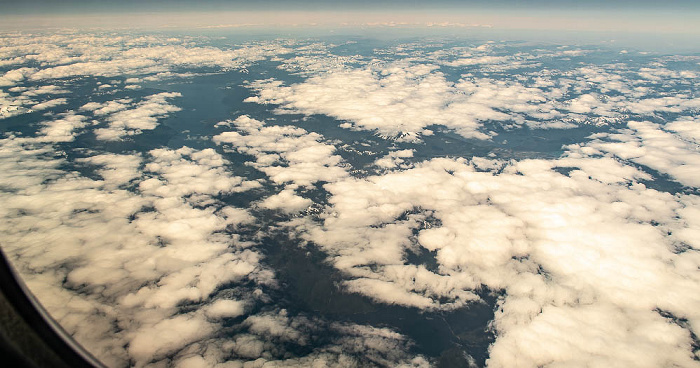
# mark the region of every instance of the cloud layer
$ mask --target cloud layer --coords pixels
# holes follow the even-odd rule
[[[424,45],[406,44],[393,49],[392,56],[406,56],[396,61],[364,58],[332,57],[318,48],[288,62],[282,68],[303,74],[314,73],[302,82],[289,85],[274,79],[260,80],[249,84],[258,94],[245,101],[277,106],[277,113],[325,114],[343,121],[341,127],[374,131],[383,136],[410,142],[432,133],[431,126],[443,126],[467,138],[488,139],[497,133],[486,129],[488,123],[507,129],[526,125],[532,128],[570,128],[582,123],[600,125],[618,122],[631,116],[646,116],[662,113],[679,113],[696,110],[700,104],[699,98],[683,94],[666,93],[655,86],[664,78],[671,84],[686,85],[699,76],[695,71],[673,71],[658,65],[654,68],[620,64],[604,67],[589,65],[561,70],[541,69],[543,61],[569,60],[573,57],[583,57],[593,52],[585,50],[535,50],[531,52],[508,53],[508,44],[487,43],[478,46],[445,48],[428,52]],[[456,68],[460,78],[453,81]]]
[[[485,363],[490,367],[623,366],[698,366],[700,233],[698,97],[694,87],[699,77],[697,57],[650,56],[567,46],[537,46],[499,42],[473,43],[427,40],[370,48],[353,41],[338,43],[274,40],[223,48],[208,38],[60,33],[52,35],[7,34],[0,36],[0,118],[8,122],[0,144],[0,229],[3,247],[30,287],[64,328],[107,365],[146,367],[370,366],[425,367],[440,364],[440,355],[430,355],[409,334],[381,321],[362,323],[299,307],[278,260],[292,250],[332,271],[332,293],[359,298],[374,307],[403,308],[425,317],[467,310],[495,294],[495,314],[483,335],[494,334]],[[165,80],[188,77],[194,84],[203,73],[222,73],[233,68],[252,76],[240,85],[212,84],[222,89],[235,88],[233,117],[210,119],[206,112],[163,145],[134,137],[188,111],[194,98]],[[469,363],[477,364],[458,330],[451,345]]]

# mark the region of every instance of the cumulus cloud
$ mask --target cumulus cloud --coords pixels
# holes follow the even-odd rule
[[[107,187],[117,188],[129,183],[133,180],[141,177],[143,173],[139,170],[142,163],[142,156],[134,154],[130,155],[126,154],[96,154],[85,158],[77,159],[77,162],[90,164],[94,167],[101,167],[96,171],[104,180],[104,185]]]
[[[693,197],[679,198],[647,188],[636,181],[650,179],[649,174],[611,158],[596,156],[592,146],[573,146],[557,160],[526,160],[508,163],[486,159],[433,159],[408,169],[365,178],[339,178],[323,186],[330,193],[329,204],[320,224],[301,219],[290,222],[329,256],[329,261],[346,275],[345,290],[364,294],[380,302],[429,309],[451,309],[479,299],[473,291],[483,287],[505,291],[493,326],[499,336],[491,349],[490,365],[511,366],[516,360],[532,367],[554,360],[574,364],[590,361],[591,348],[603,364],[692,365],[691,331],[678,326],[657,311],[662,310],[697,324],[698,316],[694,309],[697,283],[688,271],[698,266],[696,253],[674,253],[672,245],[697,231],[697,217],[689,212]],[[420,247],[435,253],[438,269],[406,263],[406,253]],[[674,335],[660,348],[649,329]],[[557,350],[532,350],[524,340],[541,345],[544,338],[547,346],[557,344]],[[595,347],[584,344],[594,336],[606,340]],[[643,356],[653,348],[654,359],[630,358]],[[635,352],[628,357],[617,354],[621,349]],[[260,129],[263,124],[246,120],[242,125],[251,124]],[[256,161],[257,165],[273,165],[275,161]],[[557,168],[573,168],[564,176]],[[606,322],[608,317],[619,321],[616,325]],[[668,228],[679,235],[667,237]],[[629,326],[647,326],[642,331]],[[399,156],[410,157],[407,151]]]
[[[275,314],[260,314],[248,317],[243,324],[248,327],[249,331],[260,336],[270,337],[284,341],[293,341],[304,346],[305,342],[302,339],[302,333],[298,330],[303,320],[291,319],[287,316],[286,310],[282,310]]]
[[[87,125],[85,116],[68,113],[63,118],[46,122],[42,124],[42,128],[39,131],[40,135],[35,139],[44,142],[69,142],[74,140],[77,134],[76,130],[84,127]]]
[[[260,204],[261,207],[275,210],[281,210],[288,213],[292,213],[302,211],[314,203],[309,199],[296,195],[292,189],[285,189],[279,193],[266,198]]]
[[[14,116],[32,112],[44,110],[67,104],[67,98],[54,98],[44,99],[40,102],[36,102],[36,98],[49,94],[65,93],[66,91],[52,85],[33,88],[20,88],[16,87],[8,89],[10,93],[0,90],[0,120]]]
[[[426,65],[390,65],[384,68],[368,68],[344,70],[311,77],[302,83],[285,87],[280,81],[270,80],[252,83],[251,87],[258,91],[258,95],[247,99],[246,102],[251,102],[280,105],[280,112],[300,112],[306,114],[324,114],[352,122],[353,126],[361,129],[374,130],[385,136],[409,140],[418,138],[425,127],[436,124],[445,125],[456,130],[466,137],[485,139],[489,136],[479,131],[480,126],[479,121],[490,119],[501,120],[508,116],[498,112],[485,105],[460,103],[464,98],[451,83],[447,82],[441,73],[432,71],[437,67]]]
[[[410,358],[406,358],[406,350],[412,346],[404,336],[386,328],[380,328],[360,325],[342,324],[337,323],[332,327],[344,336],[340,339],[339,347],[346,353],[361,353],[370,363],[380,366],[388,366],[393,365],[399,367],[426,367],[430,366],[430,362],[421,355]]]
[[[155,129],[158,125],[158,119],[163,118],[173,112],[180,111],[180,108],[169,103],[168,99],[182,96],[176,92],[164,92],[149,96],[131,108],[126,107],[121,101],[111,101],[98,106],[91,103],[82,107],[86,110],[93,110],[95,115],[101,115],[111,113],[106,119],[108,124],[106,128],[95,129],[95,133],[98,139],[111,141],[120,140],[126,136],[139,134],[144,130],[150,130]]]
[[[21,94],[28,96],[35,96],[47,94],[66,94],[70,93],[70,91],[57,85],[46,85],[42,86],[29,88]]]
[[[0,88],[22,93],[7,94],[4,90],[0,90],[0,119],[61,106],[68,102],[68,98],[55,98],[56,95],[69,93],[67,87],[73,82],[68,78],[141,76],[133,79],[154,81],[169,78],[193,76],[192,69],[208,68],[210,72],[219,72],[232,69],[242,69],[254,62],[292,52],[283,42],[264,42],[242,45],[228,49],[193,45],[190,40],[171,37],[111,35],[107,34],[61,33],[49,34],[0,34],[0,65],[9,69],[0,75]],[[99,131],[103,139],[116,140],[137,130],[152,129],[154,121],[146,115],[141,123],[133,119],[138,116],[126,114],[111,122],[109,129]],[[119,85],[100,83],[96,88],[102,90]],[[35,85],[61,79],[61,86],[55,84]],[[110,110],[116,106],[106,105],[97,114]],[[134,85],[126,85],[126,89],[140,88]],[[28,67],[24,64],[38,64],[37,67]]]
[[[0,118],[72,103],[70,79],[81,76],[116,77],[94,89],[101,96],[121,86],[167,78],[194,76],[192,68],[237,69],[297,48],[295,57],[274,60],[283,71],[300,74],[293,84],[271,79],[248,83],[257,93],[248,102],[278,105],[277,113],[323,114],[343,120],[339,126],[415,143],[439,124],[466,137],[488,140],[503,129],[571,127],[581,123],[612,126],[547,158],[514,149],[512,159],[499,158],[500,147],[486,157],[444,157],[423,159],[422,144],[394,144],[385,155],[356,168],[340,157],[337,146],[352,152],[354,142],[337,142],[296,126],[265,123],[245,115],[215,125],[220,132],[211,139],[219,148],[162,147],[142,152],[106,152],[70,147],[79,135],[93,130],[99,140],[120,140],[154,127],[180,109],[170,102],[179,92],[166,92],[139,97],[89,100],[73,111],[38,117],[31,133],[9,132],[0,142],[0,211],[3,246],[33,291],[68,332],[109,366],[391,366],[426,367],[436,362],[420,355],[408,336],[390,328],[331,321],[276,304],[280,287],[257,245],[270,226],[302,239],[305,246],[318,248],[337,273],[341,291],[361,294],[379,304],[391,304],[426,312],[448,311],[478,303],[484,289],[501,294],[490,327],[496,338],[489,348],[489,367],[588,366],[697,366],[700,293],[700,201],[697,195],[698,99],[673,87],[691,86],[698,76],[694,71],[672,70],[670,59],[658,58],[642,67],[621,63],[598,65],[572,58],[599,51],[559,48],[514,52],[503,43],[453,47],[415,43],[374,51],[370,56],[334,54],[337,44],[273,41],[231,49],[193,46],[190,39],[81,34],[1,35]],[[259,188],[268,193],[246,209],[223,203],[226,196]],[[253,180],[230,173],[235,164],[215,149],[233,154],[268,178]],[[675,195],[643,185],[663,173],[687,187]],[[538,67],[547,60],[563,61],[561,69]],[[279,211],[271,221],[264,210]]]
[[[388,169],[399,167],[404,168],[408,167],[404,164],[405,160],[403,159],[413,157],[414,150],[400,150],[391,152],[385,156],[376,160],[373,164],[381,168]]]
[[[57,98],[59,99],[54,99],[46,101],[33,105],[32,108],[34,110],[43,110],[67,104],[67,99],[63,98]]]
[[[664,125],[664,129],[672,131],[678,134],[680,138],[689,141],[691,141],[697,144],[700,144],[700,118],[696,117],[686,117]]]
[[[483,124],[488,121],[496,121],[506,126],[527,124],[537,127],[563,128],[571,126],[554,119],[563,118],[566,112],[563,105],[556,100],[558,91],[548,91],[526,86],[516,81],[509,82],[466,76],[456,83],[448,81],[435,65],[396,63],[392,64],[369,65],[363,68],[345,68],[313,76],[301,83],[287,86],[276,80],[267,80],[251,83],[251,87],[257,91],[259,95],[248,98],[247,102],[279,105],[277,113],[325,114],[351,123],[340,126],[376,131],[381,135],[407,141],[419,139],[430,125],[443,125],[467,138],[488,139],[493,134],[483,131]]]
[[[330,70],[342,70],[346,65],[354,63],[362,63],[362,58],[358,55],[334,55],[331,50],[335,45],[322,42],[315,42],[305,45],[297,45],[294,49],[294,57],[284,58],[280,59],[281,65],[277,68],[293,73],[309,76],[319,72],[327,72]]]
[[[411,366],[428,366],[427,360],[409,353],[407,340],[396,332],[377,330],[364,333],[361,326],[341,325],[335,327],[281,310],[246,315],[259,292],[245,289],[252,280],[254,289],[273,280],[272,273],[261,264],[262,256],[236,234],[222,231],[254,221],[248,210],[224,205],[212,198],[218,194],[244,191],[260,185],[231,175],[224,169],[228,162],[212,149],[197,150],[190,148],[152,150],[146,154],[93,154],[76,160],[78,165],[96,170],[97,178],[88,178],[60,168],[68,164],[65,157],[54,157],[52,144],[65,142],[40,135],[34,138],[8,137],[0,142],[0,163],[7,174],[3,183],[3,247],[32,290],[41,296],[42,302],[63,327],[88,349],[110,366],[165,364],[211,366],[224,363],[235,365],[253,361],[274,366],[304,366],[315,363],[342,366],[404,364]],[[344,335],[314,347],[313,351],[300,357],[289,356],[278,342],[305,345],[323,328]],[[235,328],[243,330],[233,339],[219,337],[216,332],[228,320],[245,317]],[[244,289],[237,292],[238,298],[223,297],[215,292],[220,285]],[[361,329],[350,334],[346,329]]]
[[[179,350],[187,345],[208,335],[213,332],[213,326],[195,316],[179,315],[174,317],[160,321],[154,325],[138,331],[130,342],[129,354],[137,361],[146,362],[160,358]]]
[[[632,121],[627,124],[627,128],[611,134],[602,133],[594,135],[596,139],[587,145],[597,150],[610,153],[623,159],[632,161],[669,175],[675,180],[687,186],[700,187],[700,177],[697,173],[700,169],[700,156],[696,139],[697,131],[696,123],[683,120],[669,124],[666,128],[654,123]],[[674,130],[676,134],[669,132]]]
[[[335,149],[333,145],[321,142],[322,138],[318,133],[310,133],[301,128],[290,126],[267,126],[262,122],[245,115],[221,125],[229,125],[234,127],[239,131],[227,131],[213,137],[213,141],[218,144],[229,144],[240,152],[254,156],[256,160],[251,165],[267,174],[275,184],[292,184],[296,186],[310,186],[314,183],[321,181],[329,182],[348,176],[347,171],[340,166],[342,160],[340,156],[334,154]]]
[[[394,366],[401,367],[430,367],[430,361],[423,356],[413,354],[410,350],[413,345],[405,336],[390,329],[350,323],[328,322],[321,319],[290,313],[282,309],[261,312],[247,318],[240,324],[236,326],[237,332],[234,336],[222,339],[212,339],[182,350],[174,360],[175,366],[189,366],[200,367],[223,366],[243,367],[254,366],[279,367],[297,367],[318,366],[351,367],[363,366],[372,367]],[[285,345],[308,351],[299,357],[285,349]]]
[[[680,327],[657,311],[667,311],[695,326],[699,316],[693,307],[697,302],[698,282],[686,264],[698,261],[696,252],[674,253],[671,245],[678,240],[667,231],[695,231],[696,216],[682,212],[693,203],[634,183],[647,174],[611,159],[582,157],[574,152],[557,160],[526,160],[509,164],[498,174],[477,170],[465,159],[433,159],[408,170],[360,179],[347,179],[324,186],[333,195],[322,225],[303,223],[308,239],[319,245],[337,268],[348,274],[347,288],[385,303],[395,303],[422,308],[449,308],[477,298],[468,292],[481,286],[506,291],[493,324],[498,337],[490,350],[489,366],[540,366],[553,361],[563,364],[588,364],[593,353],[600,364],[652,366],[668,365],[693,366],[691,330]],[[439,267],[433,272],[422,266],[405,264],[405,255],[414,242],[434,253]],[[420,226],[429,212],[441,225],[428,227]],[[567,176],[554,171],[555,167],[575,167]],[[659,344],[658,335],[667,337]],[[683,223],[674,219],[683,215]],[[416,229],[419,237],[411,238]]]
[[[0,119],[3,119],[22,114],[32,111],[27,107],[23,105],[29,105],[32,101],[25,97],[21,96],[17,97],[13,96],[2,90],[0,90]]]
[[[176,196],[184,196],[194,194],[202,194],[215,195],[223,193],[240,192],[261,186],[257,181],[244,181],[242,177],[228,175],[225,169],[226,161],[215,151],[211,148],[197,151],[188,147],[184,147],[177,150],[163,149],[156,149],[149,152],[152,159],[145,167],[146,171],[155,173],[158,175],[143,181],[138,185],[142,192],[165,198]]]
[[[593,350],[601,364],[655,366],[671,364],[693,366],[692,335],[699,317],[692,306],[697,304],[698,279],[691,275],[698,263],[697,252],[677,252],[674,244],[687,241],[697,230],[698,217],[691,210],[694,196],[677,197],[647,188],[638,181],[651,179],[651,175],[618,159],[600,155],[600,142],[594,141],[586,145],[571,145],[559,159],[535,159],[507,162],[485,158],[461,159],[434,159],[399,170],[364,178],[339,177],[323,186],[330,194],[321,223],[300,218],[287,223],[327,254],[330,262],[345,275],[344,288],[348,291],[363,294],[381,303],[402,305],[425,310],[457,308],[479,300],[475,292],[483,287],[505,291],[492,326],[498,337],[490,349],[489,366],[539,366],[555,360],[563,364],[589,364]],[[421,248],[433,254],[438,268],[407,263],[407,254]],[[278,162],[278,158],[268,159],[267,153],[241,145],[238,132],[228,141],[257,154],[256,166],[262,171]],[[262,131],[264,124],[246,118],[236,123],[245,129]],[[632,129],[659,128],[648,124],[629,123]],[[686,327],[677,324],[664,313],[690,322]],[[674,146],[660,140],[658,145],[639,143],[646,148]],[[411,157],[410,151],[391,154],[385,158]],[[657,344],[657,334],[669,335],[662,344]],[[557,349],[534,349],[531,345],[553,346]],[[585,343],[593,338],[602,341],[595,346]],[[630,355],[619,355],[620,350],[629,351]],[[569,168],[564,175],[558,168]]]
[[[345,121],[340,127],[375,131],[381,135],[407,141],[419,139],[428,125],[442,125],[468,138],[487,139],[497,133],[484,126],[487,122],[508,129],[526,125],[532,128],[570,128],[580,124],[606,125],[623,121],[631,115],[648,116],[660,113],[679,113],[697,110],[699,100],[690,95],[670,93],[655,87],[662,79],[639,80],[638,73],[655,73],[667,77],[666,83],[683,86],[698,77],[691,71],[671,71],[659,65],[636,67],[619,64],[601,66],[582,62],[582,66],[569,70],[545,69],[538,67],[544,59],[567,60],[593,52],[589,50],[572,49],[508,52],[508,46],[502,43],[489,43],[471,47],[416,44],[405,44],[386,50],[375,50],[374,59],[333,55],[331,49],[317,45],[305,55],[286,60],[283,69],[309,75],[304,81],[289,85],[274,79],[252,82],[249,86],[258,93],[245,101],[277,105],[277,113],[323,114]],[[450,81],[439,66],[455,68],[463,74],[456,82]],[[505,73],[514,68],[526,71],[491,78],[484,73]],[[405,58],[399,61],[393,59],[397,54]],[[437,51],[425,51],[437,46]],[[312,55],[317,62],[309,61]]]
[[[14,86],[19,82],[26,80],[30,76],[38,70],[35,68],[22,67],[16,69],[10,70],[4,73],[0,78],[0,87]]]
[[[244,314],[245,310],[245,305],[242,301],[224,299],[220,299],[212,303],[204,312],[207,317],[217,319],[222,318],[226,318],[237,317]]]
[[[401,367],[427,367],[431,364],[425,357],[411,353],[412,344],[405,336],[390,329],[350,323],[328,323],[322,320],[298,315],[291,315],[285,310],[276,310],[249,317],[241,325],[248,328],[246,333],[239,333],[232,339],[222,343],[219,348],[206,351],[231,351],[238,360],[227,361],[227,364],[238,364],[242,366],[255,365],[275,367],[295,367],[318,366],[349,367],[365,366],[372,367],[394,366]],[[290,344],[313,350],[308,354],[298,357],[291,356],[280,349],[285,344]],[[214,353],[202,355],[198,361],[207,366],[212,366],[222,359]]]
[[[243,279],[270,280],[270,274],[260,264],[260,256],[234,233],[222,232],[225,228],[251,221],[245,210],[215,204],[215,200],[204,201],[210,206],[201,207],[202,197],[247,190],[250,186],[242,178],[232,177],[221,168],[227,163],[212,150],[154,150],[149,156],[107,154],[95,155],[79,160],[81,165],[93,165],[101,179],[93,179],[59,169],[67,159],[53,156],[54,148],[46,145],[67,140],[69,129],[57,129],[65,125],[81,124],[81,117],[72,115],[49,124],[36,138],[19,138],[11,136],[2,141],[2,166],[9,180],[3,183],[3,246],[31,289],[41,296],[42,302],[63,327],[105,363],[117,367],[132,359],[138,367],[168,357],[184,347],[211,335],[215,327],[209,320],[244,312],[234,305],[218,302],[200,312],[178,314],[179,304],[206,301],[220,284],[233,284]],[[135,181],[145,188],[134,191],[125,190],[123,186]]]
[[[292,51],[281,44],[274,42],[263,42],[253,45],[244,45],[231,49],[192,45],[188,39],[180,39],[172,37],[111,35],[107,34],[85,34],[56,33],[49,35],[5,34],[0,39],[0,65],[19,65],[30,62],[40,63],[42,68],[32,68],[22,67],[10,70],[0,77],[0,86],[14,86],[26,80],[34,81],[82,76],[100,76],[109,77],[129,75],[166,75],[177,67],[200,68],[208,67],[222,69],[243,68],[253,62]]]
[[[90,102],[82,106],[80,110],[86,111],[90,111],[96,116],[101,116],[106,115],[127,109],[132,101],[131,99],[121,99],[119,100],[109,101],[102,103],[94,102]]]

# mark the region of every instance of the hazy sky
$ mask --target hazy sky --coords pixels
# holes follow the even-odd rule
[[[234,0],[206,0],[197,2],[180,0],[70,0],[66,1],[38,0],[8,1],[0,0],[0,28],[7,30],[31,27],[130,27],[151,28],[174,27],[225,27],[246,25],[269,26],[409,26],[439,24],[443,27],[489,27],[501,29],[557,30],[650,33],[700,34],[700,0],[670,0],[661,2],[648,0],[529,0],[442,0],[429,2],[414,0],[356,0],[352,1],[330,0],[260,0],[256,1]]]
[[[700,10],[700,2],[693,0],[668,0],[664,1],[642,0],[440,0],[434,1],[404,0],[258,0],[203,0],[197,1],[175,0],[68,0],[64,1],[46,0],[0,0],[0,9],[5,13],[66,13],[111,12],[203,10],[225,11],[234,10],[364,10],[370,9],[397,10],[424,9],[477,9],[510,10],[514,9],[525,10],[612,10],[617,9],[631,11],[636,11],[648,9],[674,11]]]
[[[700,3],[695,0],[668,0],[664,1],[642,0],[440,0],[434,1],[404,0],[298,0],[205,0],[197,1],[175,0],[68,0],[64,1],[46,0],[24,0],[20,1],[2,0],[0,4],[5,11],[22,12],[68,12],[158,10],[210,9],[215,10],[227,10],[246,9],[250,10],[289,9],[356,9],[379,8],[397,9],[418,8],[438,8],[525,9],[577,9],[582,10],[626,8],[631,11],[647,8],[658,9],[700,9]]]

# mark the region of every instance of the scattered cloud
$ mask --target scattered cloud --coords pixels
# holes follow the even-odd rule
[[[44,122],[41,129],[39,130],[40,136],[34,139],[43,142],[69,142],[74,140],[77,134],[76,130],[84,127],[87,125],[85,116],[68,113],[63,118],[55,120]]]
[[[655,87],[661,77],[639,79],[639,73],[649,76],[658,74],[669,78],[669,84],[685,85],[698,77],[693,71],[671,71],[663,67],[633,67],[622,64],[600,66],[583,63],[581,67],[559,70],[544,69],[539,66],[544,59],[566,60],[590,54],[591,50],[574,49],[508,53],[508,45],[503,43],[487,43],[478,46],[445,48],[428,52],[425,45],[400,45],[387,55],[375,50],[375,58],[334,55],[330,49],[318,45],[301,56],[286,60],[283,69],[309,76],[304,81],[288,85],[277,79],[258,80],[249,85],[258,95],[247,98],[247,102],[276,105],[278,114],[324,114],[343,121],[340,127],[374,131],[383,136],[405,141],[417,141],[430,125],[442,125],[467,138],[488,139],[498,133],[485,123],[508,129],[520,128],[525,125],[531,128],[571,128],[581,124],[605,125],[619,123],[632,115],[642,117],[663,113],[679,113],[697,111],[699,98],[665,92]],[[450,79],[445,67],[457,68],[461,76],[456,82]],[[524,72],[510,73],[510,69],[524,69]],[[397,55],[406,56],[399,61],[391,59]],[[494,78],[488,73],[496,73],[499,77]]]
[[[274,210],[281,210],[287,213],[292,213],[301,211],[312,205],[314,203],[309,199],[296,195],[292,189],[285,189],[279,193],[269,197],[262,201],[260,205],[261,207]]]
[[[678,326],[657,311],[662,310],[697,324],[698,315],[692,306],[699,302],[692,291],[698,288],[697,278],[687,271],[697,266],[697,252],[674,253],[672,244],[680,240],[666,233],[695,231],[697,217],[683,215],[692,202],[647,188],[633,181],[646,174],[607,158],[579,158],[573,153],[558,160],[526,160],[509,164],[498,174],[475,170],[466,159],[433,159],[408,170],[360,179],[347,179],[325,185],[332,196],[322,224],[298,222],[307,239],[319,245],[335,267],[347,274],[346,288],[385,303],[411,306],[423,309],[452,308],[478,298],[470,292],[483,286],[505,292],[493,323],[497,338],[490,350],[489,366],[538,366],[554,360],[567,364],[585,364],[594,350],[601,364],[653,366],[674,364],[692,367],[691,331]],[[438,268],[430,271],[423,265],[406,264],[406,254],[418,246],[434,253]],[[579,167],[565,176],[555,171],[555,167]],[[440,226],[425,226],[427,220]],[[601,341],[595,347],[586,342]],[[687,261],[696,264],[686,269]]]
[[[392,328],[334,321],[295,310],[273,299],[282,287],[259,246],[269,228],[281,229],[308,247],[316,247],[336,274],[342,292],[360,294],[380,304],[401,306],[422,312],[448,311],[480,303],[484,290],[500,294],[490,329],[496,336],[488,351],[488,366],[697,366],[700,323],[700,234],[698,97],[688,92],[699,74],[673,65],[697,59],[648,58],[639,63],[627,62],[627,53],[607,65],[582,59],[601,51],[550,47],[539,49],[501,42],[465,45],[407,43],[361,55],[341,50],[352,45],[279,40],[226,48],[200,45],[206,39],[60,33],[53,35],[6,34],[0,37],[0,119],[35,112],[26,133],[9,129],[0,141],[0,230],[3,246],[33,292],[66,330],[109,366],[377,366],[428,367],[436,360],[418,354],[411,338]],[[100,140],[118,141],[157,127],[160,122],[180,110],[171,100],[189,97],[173,91],[127,97],[112,92],[173,77],[193,77],[203,69],[242,69],[262,60],[272,60],[281,73],[295,74],[293,83],[271,78],[247,82],[255,94],[246,102],[275,105],[276,113],[322,114],[338,119],[340,128],[371,131],[392,141],[384,152],[356,167],[340,154],[350,154],[358,142],[343,142],[289,124],[289,119],[257,120],[252,113],[216,124],[217,134],[197,148],[183,146],[119,152],[75,147],[78,135],[92,133]],[[424,136],[454,133],[486,142],[507,129],[571,128],[581,124],[597,125],[600,131],[547,156],[516,152],[510,158],[498,157],[500,146],[484,157],[423,156]],[[74,102],[72,79],[104,77],[95,89],[95,98]],[[685,187],[674,195],[644,185],[665,174]],[[261,196],[248,208],[227,203],[225,197],[254,191]],[[238,175],[239,163],[257,169],[252,178]]]
[[[273,42],[263,42],[253,45],[245,45],[231,49],[202,46],[194,46],[191,39],[171,38],[154,36],[133,36],[102,34],[85,34],[55,33],[44,35],[4,34],[0,39],[0,66],[20,65],[31,62],[40,64],[42,68],[32,68],[22,67],[8,71],[0,78],[0,86],[13,86],[24,81],[35,81],[82,76],[102,76],[106,77],[123,76],[152,75],[168,72],[180,67],[195,68],[210,67],[224,69],[243,68],[250,63],[292,51],[283,45]]]
[[[260,263],[260,256],[235,234],[220,232],[227,227],[251,221],[245,210],[219,204],[210,197],[220,193],[243,191],[258,185],[230,175],[223,168],[226,163],[214,150],[168,149],[153,150],[148,156],[110,154],[94,155],[77,161],[84,166],[94,165],[101,179],[90,179],[71,171],[62,171],[59,167],[66,164],[66,158],[53,157],[54,148],[47,144],[72,140],[72,128],[83,123],[84,116],[70,115],[48,123],[36,138],[9,137],[2,140],[2,166],[8,180],[3,182],[3,248],[10,256],[31,289],[41,295],[42,302],[69,333],[109,365],[120,366],[130,359],[140,366],[166,357],[195,341],[210,337],[216,323],[207,320],[235,314],[236,301],[218,302],[187,314],[178,314],[179,305],[207,301],[219,285],[230,284],[249,278],[265,283],[271,281],[269,273]],[[123,189],[133,182],[138,183],[136,192]]]
[[[46,101],[33,105],[32,108],[33,110],[38,111],[47,109],[67,104],[67,99],[63,98],[57,98],[59,99],[54,99]]]
[[[267,126],[262,122],[243,115],[232,121],[223,122],[218,125],[235,127],[238,131],[229,131],[221,133],[213,137],[213,141],[218,144],[229,144],[238,151],[255,157],[255,161],[249,164],[267,174],[274,183],[306,187],[320,181],[331,182],[348,175],[345,169],[341,166],[342,158],[334,153],[336,149],[333,145],[321,142],[323,137],[316,133],[310,133],[300,128],[292,126]]]
[[[290,86],[283,86],[281,82],[273,80],[260,81],[250,84],[258,92],[258,96],[248,98],[245,102],[251,102],[280,105],[278,112],[313,114],[323,114],[351,122],[355,128],[377,131],[381,135],[407,140],[417,139],[423,129],[430,125],[444,125],[456,130],[465,137],[485,139],[489,136],[479,131],[480,125],[478,121],[489,119],[507,119],[506,115],[480,104],[468,105],[459,103],[463,96],[457,93],[455,87],[445,80],[441,73],[431,71],[436,67],[427,65],[404,66],[394,65],[381,70],[363,69],[344,70],[312,77],[302,83]]]
[[[413,157],[414,150],[407,149],[405,150],[393,151],[381,158],[375,160],[374,165],[375,165],[381,168],[388,169],[399,167],[404,168],[404,169],[408,167],[405,163],[404,159],[408,158]]]
[[[587,146],[603,152],[607,152],[625,160],[629,160],[668,175],[675,180],[687,186],[696,188],[700,187],[700,176],[696,173],[700,172],[700,155],[698,151],[697,130],[697,123],[686,120],[680,120],[664,127],[650,122],[640,122],[634,121],[627,123],[628,129],[622,129],[615,133],[600,133],[595,135],[595,140],[587,144]]]
[[[88,110],[93,110],[95,115],[103,115],[112,112],[106,119],[108,126],[105,128],[96,129],[95,133],[98,139],[102,140],[113,141],[120,140],[127,136],[139,134],[144,130],[154,130],[158,125],[158,119],[166,117],[170,113],[180,111],[179,107],[168,103],[168,99],[182,96],[176,92],[164,92],[146,97],[143,101],[133,106],[130,110],[122,101],[110,101],[98,106],[91,104],[84,105],[81,109]]]

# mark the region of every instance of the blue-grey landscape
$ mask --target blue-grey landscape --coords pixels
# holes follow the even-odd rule
[[[607,18],[590,15],[572,25],[555,17],[585,13],[571,1],[530,21],[517,12],[530,12],[521,2],[507,1],[470,13],[449,12],[458,3],[443,1],[439,12],[357,16],[369,5],[338,11],[310,1],[301,5],[323,7],[318,13],[289,10],[268,12],[249,8],[215,15],[224,2],[206,2],[201,16],[183,2],[170,14],[155,11],[167,2],[151,2],[147,12],[96,17],[110,9],[107,2],[69,2],[63,6],[34,0],[3,16],[0,32],[0,245],[25,283],[51,315],[79,344],[109,367],[700,367],[700,56],[698,8],[690,2],[668,2],[678,9],[678,19],[642,1],[639,17],[615,17],[632,11],[630,3],[590,3],[606,9]],[[401,2],[381,2],[384,14]],[[530,4],[547,8],[547,0]]]

